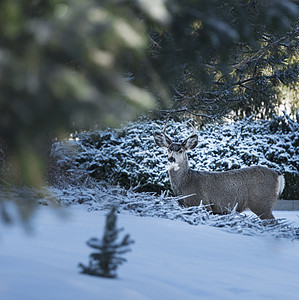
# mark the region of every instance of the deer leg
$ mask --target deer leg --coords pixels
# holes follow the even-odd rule
[[[184,208],[188,206],[185,204],[183,199],[179,199],[178,202],[179,206],[184,207]]]
[[[267,213],[269,214],[263,214],[259,216],[261,220],[271,219],[275,219],[275,218],[272,213]]]
[[[254,213],[262,220],[271,219],[275,219],[275,218],[272,213],[272,205],[270,205],[270,201],[268,204],[261,206],[257,205],[253,205],[251,204],[249,208]],[[259,200],[261,201],[257,201],[257,203],[262,203],[263,199]]]
[[[272,213],[272,207],[271,209],[267,209],[266,211],[259,208],[250,208],[250,210],[254,213],[262,220],[271,219],[275,219],[275,218]]]

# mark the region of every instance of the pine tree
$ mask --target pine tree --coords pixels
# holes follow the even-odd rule
[[[110,278],[116,278],[117,276],[116,270],[119,265],[127,261],[125,258],[121,257],[121,255],[131,250],[129,247],[129,245],[135,242],[130,239],[129,233],[125,235],[121,242],[117,242],[117,239],[120,232],[123,231],[123,228],[117,229],[116,224],[117,218],[116,213],[116,209],[117,208],[113,207],[106,217],[106,223],[104,233],[102,240],[96,238],[92,238],[87,241],[87,245],[96,250],[96,252],[90,254],[89,259],[89,265],[85,267],[82,263],[78,264],[81,269],[81,273],[96,276]]]

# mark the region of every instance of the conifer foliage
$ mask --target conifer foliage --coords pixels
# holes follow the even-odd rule
[[[130,238],[129,234],[125,235],[121,242],[117,242],[118,237],[119,233],[123,230],[123,228],[117,229],[116,225],[117,217],[116,213],[116,209],[117,208],[113,207],[106,217],[106,223],[104,233],[102,240],[96,238],[92,238],[87,241],[87,245],[96,250],[96,251],[90,254],[89,259],[89,266],[84,266],[81,262],[78,267],[81,268],[81,273],[96,276],[110,278],[116,278],[117,276],[116,270],[119,265],[127,261],[126,259],[121,256],[125,253],[131,250],[129,245],[135,242]]]

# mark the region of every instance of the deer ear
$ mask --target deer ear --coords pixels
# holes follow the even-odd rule
[[[195,134],[193,134],[184,141],[183,140],[182,145],[186,150],[193,149],[197,146],[198,142],[198,136]]]
[[[154,137],[156,144],[160,147],[164,147],[168,148],[172,143],[172,140],[164,134],[162,133],[156,132],[154,133]]]

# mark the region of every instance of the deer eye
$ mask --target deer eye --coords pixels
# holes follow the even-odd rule
[[[183,151],[182,149],[178,151],[180,154],[184,152]]]

